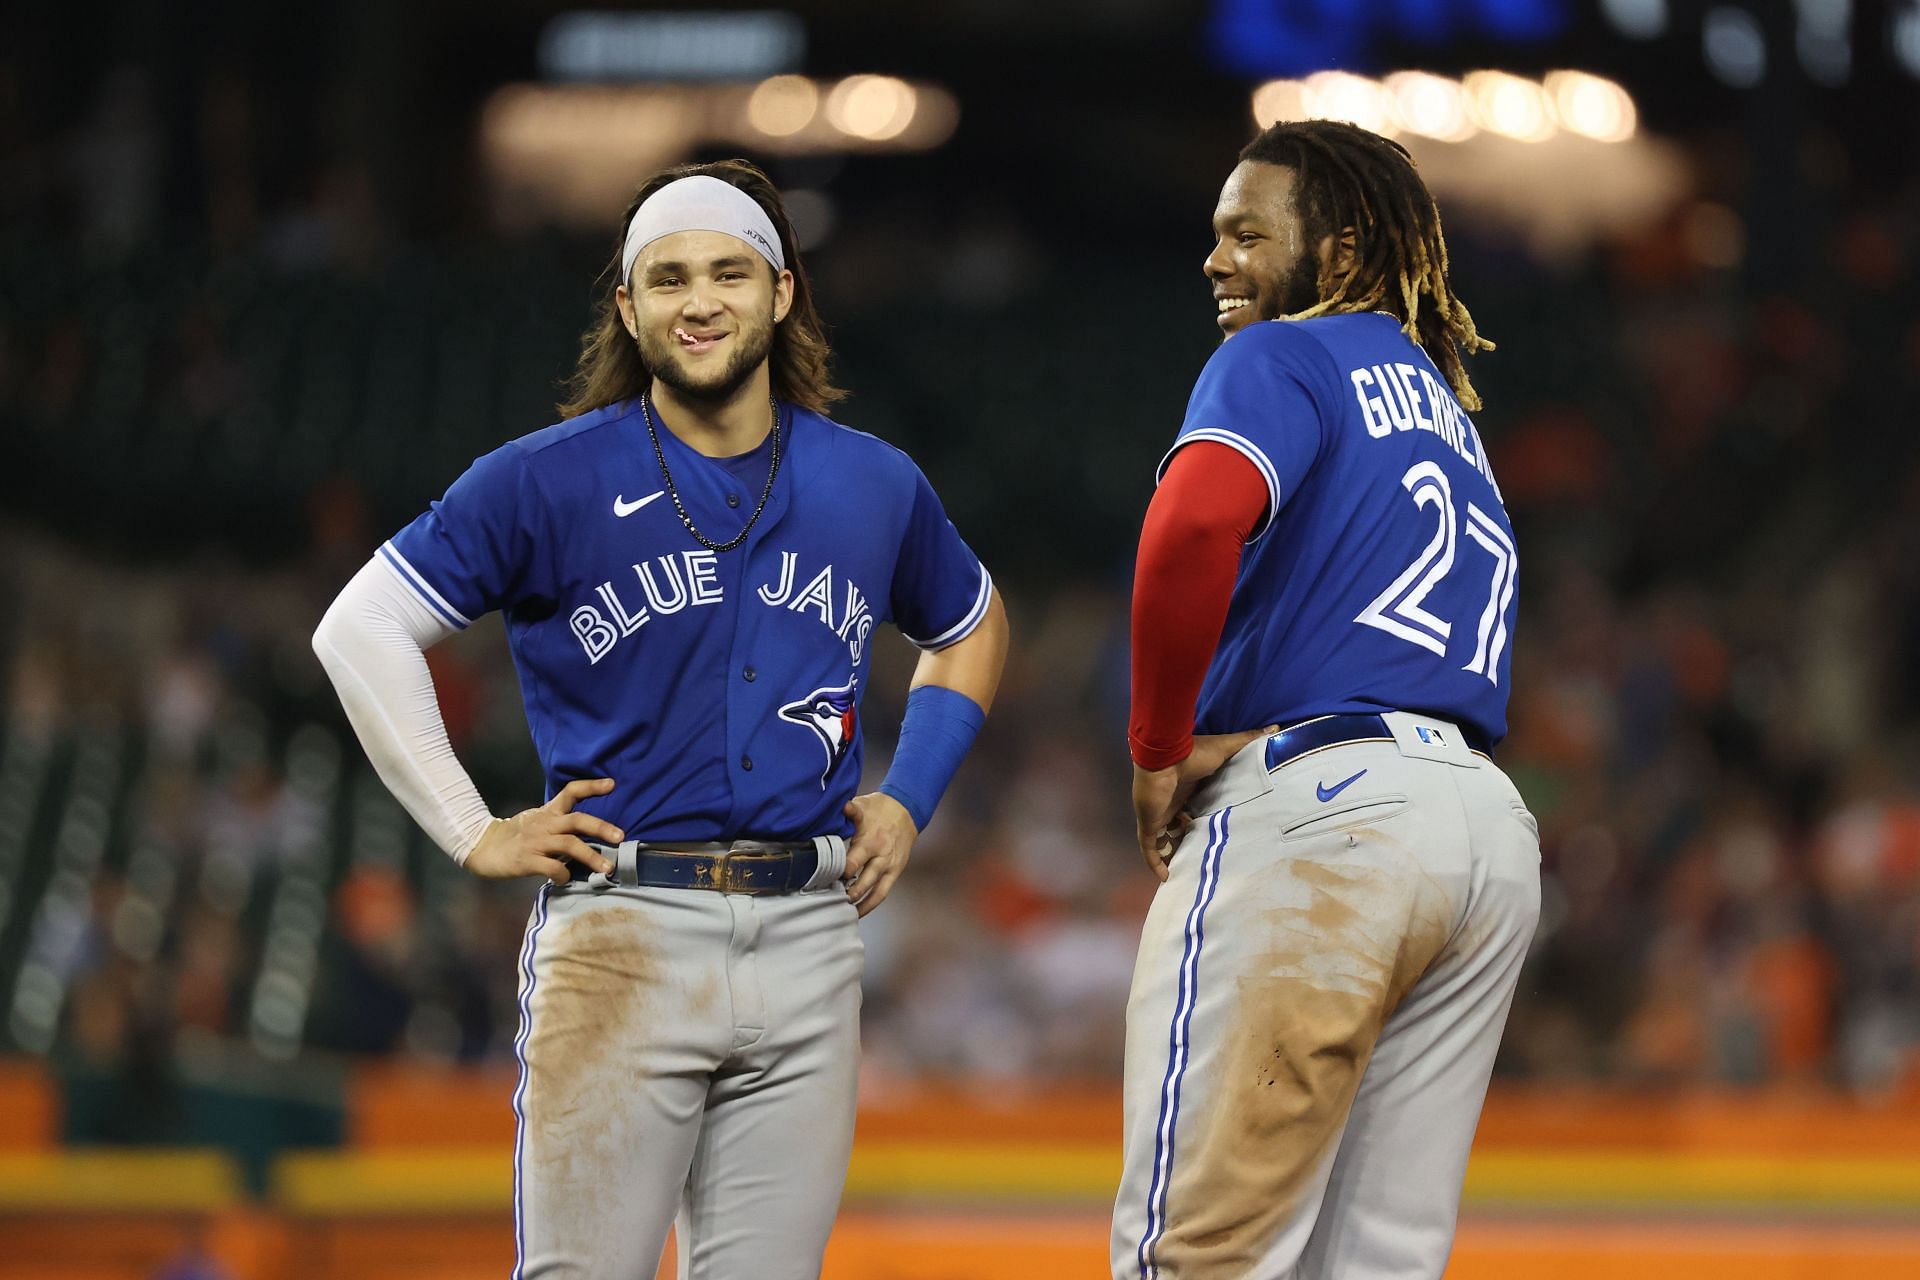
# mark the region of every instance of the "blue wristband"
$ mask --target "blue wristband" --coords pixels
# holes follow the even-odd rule
[[[938,685],[922,685],[910,691],[897,746],[888,773],[879,790],[905,806],[918,829],[924,832],[940,800],[975,739],[986,717],[982,707],[964,694]]]

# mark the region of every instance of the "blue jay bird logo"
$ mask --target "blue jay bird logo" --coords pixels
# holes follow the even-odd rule
[[[827,764],[821,776],[821,786],[857,737],[857,679],[842,686],[817,689],[802,699],[779,707],[779,718],[810,729],[827,753]]]

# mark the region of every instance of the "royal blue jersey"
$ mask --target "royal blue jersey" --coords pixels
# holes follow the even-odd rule
[[[383,560],[441,616],[457,628],[489,610],[501,610],[549,796],[574,779],[612,777],[616,789],[578,806],[646,840],[793,839],[853,831],[842,811],[861,778],[860,699],[867,685],[873,629],[888,621],[925,649],[944,648],[969,634],[987,613],[991,581],[911,459],[893,446],[793,406],[780,406],[781,466],[765,509],[743,546],[717,554],[697,542],[680,520],[637,402],[622,402],[515,440],[477,460],[432,507],[381,548]],[[656,431],[674,487],[695,525],[712,542],[727,542],[745,525],[764,489],[773,443],[734,460],[704,457],[661,426]]]
[[[1391,316],[1373,313],[1252,324],[1222,343],[1197,381],[1177,444],[1208,440],[1234,447],[1256,464],[1269,490],[1268,514],[1244,550],[1224,630],[1197,706],[1196,733],[1228,733],[1334,713],[1402,709],[1453,719],[1495,743],[1505,734],[1517,576],[1514,535],[1478,433],[1436,367]]]

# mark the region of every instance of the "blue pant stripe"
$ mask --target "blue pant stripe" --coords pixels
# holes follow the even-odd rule
[[[513,1048],[519,1070],[517,1085],[511,1100],[516,1122],[516,1134],[513,1159],[513,1197],[516,1261],[510,1280],[522,1280],[526,1259],[523,1214],[523,1193],[522,1182],[525,1121],[523,1105],[529,1074],[525,1050],[529,1038],[531,1019],[531,999],[534,987],[534,957],[537,938],[548,917],[550,882],[542,886],[536,904],[534,922],[528,932],[521,956],[523,991],[519,1001],[521,1025]]]
[[[1197,996],[1199,955],[1204,938],[1204,916],[1218,886],[1221,859],[1228,832],[1228,809],[1222,809],[1209,820],[1209,836],[1202,858],[1199,886],[1187,919],[1176,1004],[1170,1026],[1168,1068],[1163,1084],[1156,1126],[1155,1159],[1147,1206],[1147,1225],[1138,1250],[1141,1280],[1155,1280],[1158,1268],[1152,1254],[1165,1229],[1166,1204],[1174,1156],[1174,1137],[1190,1041],[1191,1023]]]

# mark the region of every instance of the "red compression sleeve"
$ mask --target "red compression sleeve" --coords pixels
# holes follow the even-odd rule
[[[1251,460],[1228,445],[1200,440],[1177,451],[1151,502],[1143,526],[1136,565],[1132,611],[1132,700],[1129,737],[1132,759],[1144,769],[1161,769],[1180,762],[1191,752],[1196,702],[1223,628],[1243,546],[1267,508],[1270,497],[1262,475]]]

